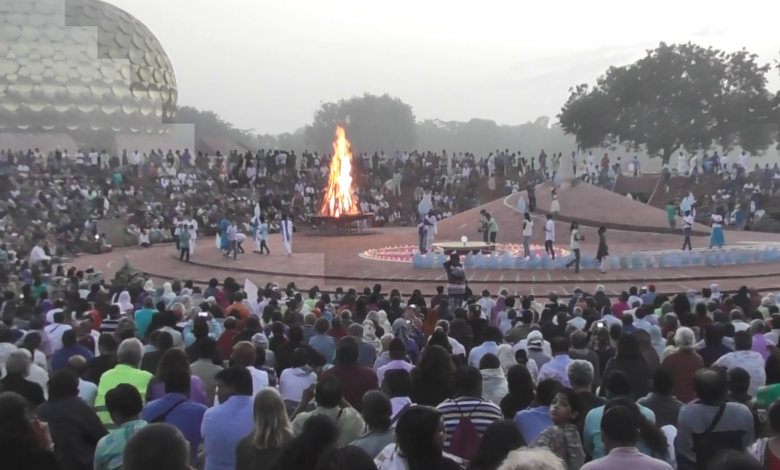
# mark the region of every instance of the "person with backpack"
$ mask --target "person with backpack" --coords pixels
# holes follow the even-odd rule
[[[729,450],[743,451],[755,441],[754,432],[754,418],[749,409],[741,403],[726,402],[727,382],[725,375],[716,370],[705,368],[696,372],[693,377],[694,389],[699,400],[691,403],[681,409],[678,419],[676,436],[674,446],[678,470],[706,470],[711,462],[715,461],[721,452]]]
[[[167,423],[179,429],[190,444],[190,465],[197,465],[198,459],[198,448],[202,442],[201,427],[204,415],[208,408],[204,405],[191,400],[191,375],[188,370],[174,369],[167,373],[164,381],[165,393],[163,397],[149,402],[144,408],[141,414],[141,418],[148,423]]]
[[[463,459],[470,460],[474,457],[482,436],[489,425],[502,418],[501,408],[489,401],[482,399],[482,374],[475,366],[462,366],[455,371],[455,385],[456,389],[454,399],[445,401],[438,405],[437,409],[442,415],[445,428],[445,436],[444,451]]]

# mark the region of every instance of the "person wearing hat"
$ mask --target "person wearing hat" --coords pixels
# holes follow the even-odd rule
[[[539,368],[546,364],[552,360],[551,354],[551,347],[549,343],[543,339],[542,333],[538,330],[534,330],[529,333],[527,338],[522,340],[513,347],[515,351],[522,349],[526,350],[528,358],[534,360]]]

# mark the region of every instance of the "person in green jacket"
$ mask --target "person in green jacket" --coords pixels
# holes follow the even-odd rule
[[[188,264],[190,261],[190,233],[187,224],[180,224],[180,230],[178,235],[180,252],[180,261],[186,261]]]
[[[674,230],[676,226],[677,207],[674,201],[670,201],[667,205],[666,209],[668,220],[669,225],[671,230]]]

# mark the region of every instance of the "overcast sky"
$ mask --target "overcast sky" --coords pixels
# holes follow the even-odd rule
[[[359,0],[107,0],[141,19],[157,36],[173,62],[179,88],[179,104],[213,110],[238,127],[269,133],[291,132],[309,122],[321,101],[335,101],[368,92],[376,94],[389,93],[412,105],[418,119],[468,120],[474,117],[492,119],[501,124],[520,124],[542,115],[555,116],[568,96],[568,87],[581,83],[591,83],[611,65],[624,65],[643,57],[645,49],[654,47],[660,42],[694,42],[731,51],[745,47],[766,63],[780,57],[780,36],[776,32],[780,2],[751,0],[737,2],[690,0],[657,0],[643,4],[614,0],[527,2],[507,0],[395,0],[391,2]],[[775,69],[769,87],[780,89],[780,77]]]

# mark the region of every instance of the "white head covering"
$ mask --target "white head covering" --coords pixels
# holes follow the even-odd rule
[[[719,300],[721,297],[721,293],[719,292],[719,288],[718,284],[711,284],[710,288],[711,290],[711,297],[709,297],[713,300]]]
[[[126,291],[122,291],[119,296],[116,305],[118,305],[123,314],[127,311],[135,309],[133,303],[132,305],[130,294]]]
[[[515,353],[511,345],[503,344],[498,347],[497,356],[500,362],[502,370],[506,373],[510,367],[518,364],[515,358]]]

